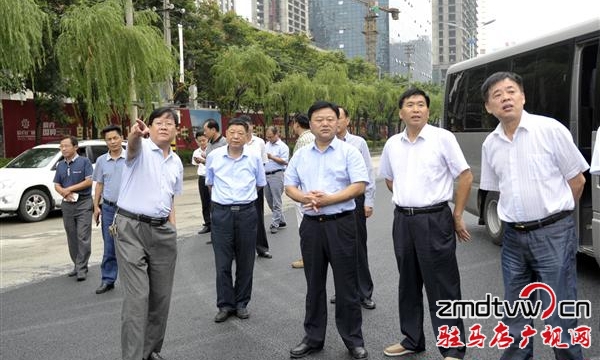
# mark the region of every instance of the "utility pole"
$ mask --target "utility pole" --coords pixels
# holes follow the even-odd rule
[[[164,27],[163,30],[164,36],[164,40],[165,44],[170,52],[172,47],[171,36],[170,15],[169,11],[175,7],[171,4],[170,4],[169,0],[163,0],[163,23]],[[171,77],[169,77],[166,82],[165,87],[165,95],[167,103],[171,102],[173,98],[173,87],[172,81],[173,81]]]
[[[415,45],[413,44],[406,44],[405,47],[404,51],[405,49],[407,71],[408,87],[410,87],[411,77],[411,67],[414,63],[410,60],[415,51]]]
[[[137,107],[135,103],[137,95],[136,94],[134,78],[134,70],[132,67],[130,70],[130,105],[129,114],[130,124],[133,125],[138,117]],[[126,26],[129,27],[133,27],[133,5],[132,0],[126,0],[125,4]]]

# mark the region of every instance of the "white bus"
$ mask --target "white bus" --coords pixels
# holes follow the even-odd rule
[[[540,38],[453,65],[447,70],[443,120],[441,126],[455,133],[475,177],[467,210],[479,215],[479,224],[485,225],[488,233],[496,244],[501,244],[504,227],[497,214],[498,193],[479,190],[482,143],[486,137],[498,124],[498,119],[486,112],[480,92],[481,85],[488,76],[497,71],[513,71],[523,77],[526,100],[525,108],[528,112],[552,117],[562,122],[570,131],[576,144],[589,163],[591,159],[593,141],[600,122],[600,78],[597,73],[600,66],[600,19],[595,19]],[[575,212],[579,231],[580,251],[595,257],[600,265],[600,176],[592,176],[586,171],[586,185],[580,202]]]

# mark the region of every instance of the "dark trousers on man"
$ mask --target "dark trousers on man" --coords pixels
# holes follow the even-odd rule
[[[101,268],[102,282],[108,284],[114,284],[117,278],[118,272],[118,268],[115,250],[115,245],[113,236],[110,233],[109,228],[113,223],[115,215],[116,207],[108,204],[104,202],[101,207],[101,219],[102,233],[104,245],[104,250]]]
[[[153,352],[160,352],[163,344],[170,305],[177,254],[176,229],[174,225],[168,222],[158,226],[154,226],[148,223],[128,218],[117,213],[115,220],[117,234],[115,238],[116,250],[124,296],[121,317],[121,332],[122,360],[133,360],[146,359]]]
[[[82,196],[75,202],[69,202],[63,201],[61,206],[63,215],[63,222],[67,238],[70,257],[74,265],[74,270],[79,273],[88,271],[88,261],[91,254],[91,240],[93,205],[91,196]]]
[[[357,247],[358,259],[357,263],[358,269],[358,288],[360,300],[371,299],[373,292],[373,283],[369,268],[367,246],[367,226],[364,208],[365,196],[361,195],[355,198],[356,207],[355,212],[357,236]]]
[[[198,176],[198,185],[199,193],[201,201],[202,211],[204,226],[211,227],[211,222],[210,213],[211,199],[210,192],[208,187],[205,183],[205,176]]]
[[[450,330],[454,325],[460,332],[460,340],[465,344],[465,333],[462,319],[439,319],[436,315],[438,308],[436,301],[441,300],[461,300],[460,279],[456,257],[456,243],[454,223],[450,207],[446,206],[441,211],[411,215],[402,213],[396,208],[394,213],[393,234],[394,248],[399,272],[398,301],[401,332],[405,337],[400,344],[406,349],[418,352],[425,350],[425,337],[423,329],[424,310],[422,289],[424,284],[429,304],[429,311],[434,333],[437,340],[440,326],[447,325]],[[439,347],[442,356],[463,359],[465,352],[465,348],[449,348]]]
[[[327,320],[327,302],[326,285],[328,264],[332,267],[336,297],[335,310],[336,325],[339,333],[347,348],[362,347],[364,343],[362,333],[362,313],[357,289],[356,242],[356,230],[354,212],[350,211],[334,218],[330,216],[304,216],[300,228],[301,249],[304,262],[304,271],[307,283],[306,310],[304,323],[305,335],[303,342],[312,347],[322,347],[325,339]]]
[[[245,308],[251,299],[253,272],[255,258],[257,215],[254,202],[244,205],[222,205],[212,202],[212,226],[211,237],[215,258],[217,301],[217,307],[222,310],[229,311]],[[232,263],[235,259],[236,265],[235,284],[232,279]]]
[[[258,197],[255,203],[257,215],[258,220],[256,228],[256,251],[259,255],[269,251],[269,246],[266,233],[264,222],[264,191],[262,187],[257,190],[257,195]]]

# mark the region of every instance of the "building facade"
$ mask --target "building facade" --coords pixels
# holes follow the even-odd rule
[[[390,6],[400,9],[400,21],[391,21],[390,28],[390,72],[392,75],[399,74],[407,77],[411,83],[412,81],[425,82],[431,82],[432,78],[431,21],[431,0],[390,0]]]
[[[328,50],[340,50],[349,58],[360,57],[366,59],[366,41],[363,32],[368,9],[363,0],[311,0],[309,8],[310,26],[310,34],[316,46]],[[383,11],[378,11],[377,26],[376,65],[381,71],[389,73],[390,63],[389,31],[391,16]],[[379,6],[389,6],[389,0],[379,0]]]
[[[440,84],[444,83],[447,70],[450,65],[476,56],[477,52],[477,0],[432,0],[432,43],[433,71],[432,78],[433,82]]]
[[[284,33],[307,33],[309,28],[309,21],[308,6],[309,0],[244,0],[252,3],[252,15],[251,22],[259,28]]]

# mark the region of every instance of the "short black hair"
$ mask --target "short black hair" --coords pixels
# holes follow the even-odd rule
[[[201,130],[197,132],[196,131],[195,138],[197,138],[201,136],[205,136],[204,131]]]
[[[72,135],[64,135],[60,140],[61,142],[66,139],[70,139],[71,142],[74,147],[77,146],[78,146],[78,141],[77,137],[76,137]]]
[[[116,125],[112,124],[103,128],[101,131],[102,136],[105,137],[108,132],[115,131],[117,132],[119,136],[122,136],[122,128]]]
[[[294,122],[296,122],[301,128],[308,129],[310,128],[309,121],[309,120],[306,114],[302,113],[296,113],[294,117]]]
[[[242,125],[247,133],[249,132],[249,127],[247,122],[239,117],[238,118],[234,118],[229,121],[228,123],[228,127],[230,127],[234,125]]]
[[[179,118],[176,112],[176,111],[169,107],[161,107],[152,111],[152,112],[149,117],[148,122],[148,126],[152,126],[154,119],[158,118],[164,115],[165,114],[169,114],[172,119],[174,120],[176,126],[177,125],[179,124]]]
[[[347,116],[347,119],[350,115],[348,111],[345,107],[339,106],[338,107],[340,110],[340,112],[343,111],[346,118]],[[340,114],[341,116],[341,113]]]
[[[340,117],[339,107],[335,104],[334,103],[320,100],[318,101],[317,101],[309,108],[308,113],[308,118],[311,119],[312,115],[315,111],[327,108],[332,109],[336,114],[339,119],[339,115]]]
[[[418,95],[422,96],[425,98],[427,107],[429,108],[430,104],[430,99],[428,95],[422,90],[418,88],[413,87],[408,89],[400,96],[398,104],[400,109],[403,107],[404,100],[410,97]]]
[[[210,118],[205,121],[204,125],[211,129],[213,129],[217,131],[217,132],[220,131],[219,123],[214,119]]]
[[[248,124],[253,124],[253,120],[252,119],[249,115],[243,114],[238,117],[238,119],[240,119]]]
[[[481,87],[481,94],[484,102],[487,102],[490,88],[497,83],[505,79],[513,80],[519,87],[522,93],[523,91],[524,93],[523,80],[521,76],[513,72],[501,71],[502,72],[497,72],[489,76],[484,82]]]

